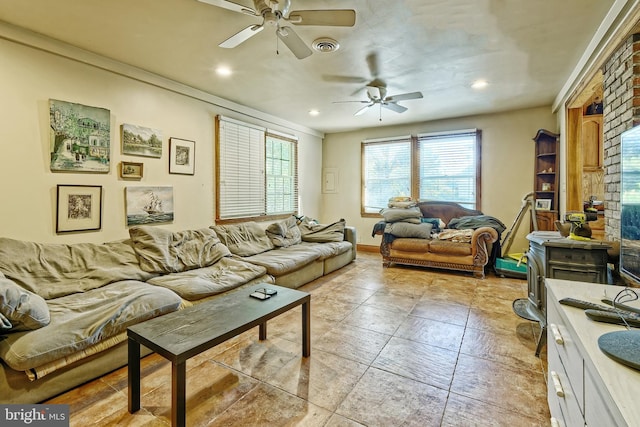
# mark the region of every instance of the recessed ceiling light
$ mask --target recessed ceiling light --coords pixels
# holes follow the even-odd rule
[[[316,109],[311,109],[313,110],[309,110],[309,115],[314,116],[318,116],[320,113],[320,111]]]
[[[232,71],[229,67],[225,66],[220,66],[216,68],[216,73],[221,76],[230,76],[232,73]]]
[[[482,89],[488,86],[488,81],[481,79],[479,80],[477,80],[472,83],[471,87],[475,89]]]

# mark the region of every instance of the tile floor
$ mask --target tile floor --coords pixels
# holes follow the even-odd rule
[[[361,252],[355,262],[337,272],[300,288],[312,293],[312,353],[310,358],[301,358],[300,307],[269,322],[269,340],[259,342],[257,328],[189,360],[187,366],[187,425],[195,426],[548,426],[550,417],[546,397],[546,351],[539,359],[534,356],[538,326],[516,316],[511,309],[512,300],[526,296],[526,280],[498,278],[491,272],[485,280],[475,279],[469,274],[400,267],[382,268],[380,254]],[[133,415],[127,412],[127,369],[123,368],[48,401],[70,404],[71,426],[165,426],[170,424],[171,365],[162,358],[154,354],[142,359],[142,409]]]

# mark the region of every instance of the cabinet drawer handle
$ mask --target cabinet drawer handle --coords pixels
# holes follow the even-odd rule
[[[549,327],[551,331],[554,338],[554,340],[557,344],[561,345],[565,344],[562,336],[556,324],[550,324],[550,326]]]
[[[550,423],[551,421],[551,427],[561,427],[561,425],[559,421],[554,417],[551,417]]]
[[[555,371],[551,371],[551,376],[552,380],[556,393],[557,397],[564,397],[564,391],[558,375]]]

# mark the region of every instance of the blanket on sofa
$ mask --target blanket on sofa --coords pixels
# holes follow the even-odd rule
[[[67,244],[35,243],[4,238],[0,238],[0,271],[20,286],[42,297],[46,300],[98,288],[110,283],[122,280],[134,280],[145,281],[156,275],[142,270],[130,241],[119,241],[100,244],[85,243]]]

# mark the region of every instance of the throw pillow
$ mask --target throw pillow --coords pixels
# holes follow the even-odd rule
[[[244,223],[211,226],[221,240],[229,249],[233,254],[244,257],[253,255],[274,249],[274,245],[266,234],[265,230],[258,224],[252,221],[242,222]]]
[[[282,221],[275,222],[268,226],[265,231],[267,235],[275,247],[286,247],[300,243],[301,243],[301,232],[297,225],[297,217],[292,216]]]
[[[37,329],[50,324],[50,314],[48,306],[45,300],[41,297],[21,287],[11,280],[2,275],[0,278],[0,330],[19,331],[25,331]]]
[[[305,219],[298,225],[300,229],[303,241],[310,242],[316,242],[320,243],[327,242],[340,242],[344,240],[344,229],[346,225],[346,221],[342,219],[328,225],[319,224],[315,224]]]
[[[412,207],[410,208],[386,208],[381,210],[380,213],[384,218],[385,222],[395,222],[410,219],[419,219],[423,216],[421,210],[417,207]]]
[[[397,237],[418,238],[427,239],[431,239],[432,223],[413,224],[404,222],[395,222],[386,224],[384,233],[391,234]]]

